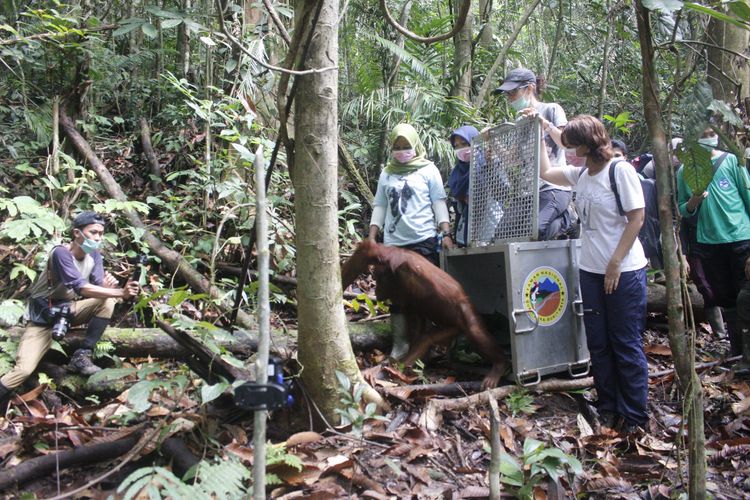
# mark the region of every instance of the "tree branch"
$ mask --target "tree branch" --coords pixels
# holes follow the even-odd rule
[[[228,30],[224,22],[222,11],[221,0],[216,0],[216,5],[219,10],[218,17],[221,32],[227,39],[255,62],[261,66],[269,70],[298,76],[321,73],[332,70],[337,70],[339,66],[334,66],[297,71],[269,64],[261,60],[245,47],[243,43],[231,34]]]
[[[429,44],[449,39],[456,35],[463,27],[465,23],[471,7],[471,1],[469,0],[463,3],[462,8],[451,31],[443,34],[431,37],[422,37],[410,31],[398,23],[393,17],[388,9],[386,0],[380,0],[381,7],[385,15],[386,21],[395,29],[404,35],[408,38],[421,43]]]
[[[116,29],[120,26],[116,24],[106,25],[84,30],[77,29],[61,32],[50,32],[40,33],[23,37],[18,37],[4,40],[0,40],[0,46],[11,45],[36,40],[44,40],[46,39],[53,40],[57,38],[62,38],[71,35],[85,36],[86,34],[112,30]]]
[[[737,57],[739,57],[747,61],[750,61],[750,57],[738,52],[712,43],[696,40],[675,40],[674,43],[693,44],[701,45],[709,47],[729,53]],[[666,46],[662,45],[657,48],[661,49]]]
[[[262,0],[268,12],[269,16],[278,30],[280,35],[285,42],[288,47],[291,43],[291,39],[286,29],[273,6],[270,0]]]
[[[513,32],[502,49],[486,76],[482,86],[474,102],[474,107],[479,109],[483,102],[488,91],[495,73],[503,62],[510,48],[520,33],[521,30],[525,25],[528,19],[535,9],[540,4],[541,0],[535,0],[528,5],[524,13],[517,23]]]

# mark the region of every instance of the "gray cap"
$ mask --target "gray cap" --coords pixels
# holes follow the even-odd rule
[[[92,211],[83,211],[74,218],[72,224],[73,228],[80,229],[92,224],[100,224],[105,227],[106,221],[102,215]]]
[[[500,86],[495,89],[494,93],[499,93],[514,90],[518,88],[527,86],[532,84],[536,84],[536,75],[531,71],[524,68],[516,68],[508,73]]]

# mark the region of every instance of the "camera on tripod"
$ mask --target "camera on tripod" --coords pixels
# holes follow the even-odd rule
[[[55,341],[59,341],[63,339],[67,333],[71,325],[71,322],[74,316],[69,304],[62,304],[64,305],[51,307],[48,311],[53,322],[51,336]]]

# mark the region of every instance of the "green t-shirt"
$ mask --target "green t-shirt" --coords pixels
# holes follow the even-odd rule
[[[746,169],[738,166],[737,157],[728,153],[716,170],[712,180],[707,189],[708,195],[702,202],[699,209],[697,228],[697,239],[699,243],[710,244],[728,243],[746,240],[750,240],[750,178]],[[683,166],[677,172],[678,203],[680,212],[683,218],[695,214],[687,211],[687,203],[693,193],[683,179]],[[716,156],[711,161],[716,162],[720,156]]]

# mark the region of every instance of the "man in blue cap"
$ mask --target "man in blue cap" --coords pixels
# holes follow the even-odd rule
[[[112,275],[103,271],[103,261],[99,249],[104,233],[105,221],[101,214],[90,211],[83,211],[72,221],[72,239],[69,244],[55,246],[50,253],[45,270],[41,273],[28,290],[27,326],[18,346],[15,366],[0,379],[0,408],[5,407],[13,389],[21,385],[33,372],[52,344],[53,334],[58,337],[66,333],[68,325],[88,324],[84,341],[72,356],[68,369],[88,376],[100,370],[91,360],[92,350],[109,324],[117,299],[128,299],[139,294],[139,285],[131,280],[122,289]]]

